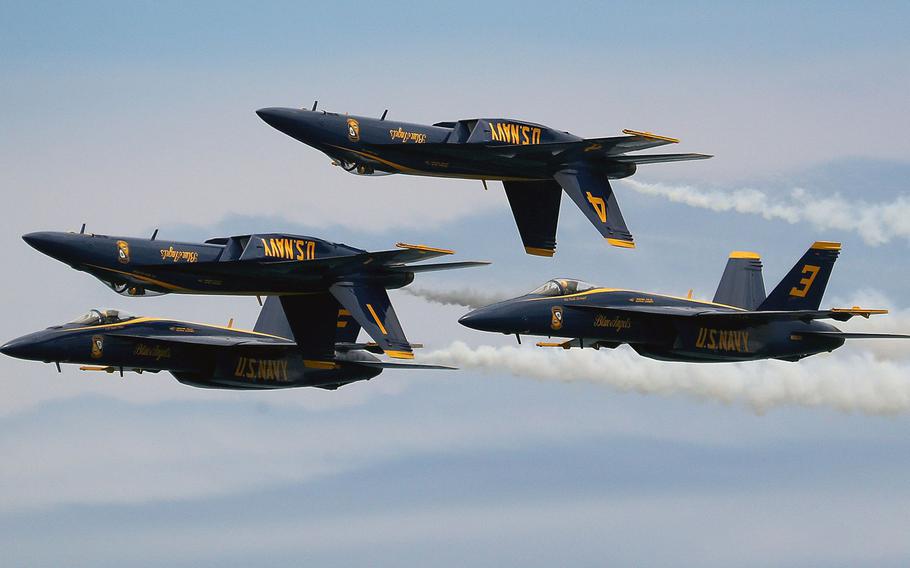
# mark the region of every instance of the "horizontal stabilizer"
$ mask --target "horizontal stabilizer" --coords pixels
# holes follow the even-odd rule
[[[456,269],[472,267],[485,266],[491,264],[489,261],[459,261],[461,262],[442,263],[394,266],[387,267],[389,270],[395,272],[411,272],[415,273]]]
[[[847,339],[888,339],[893,338],[910,339],[910,335],[904,334],[870,333],[838,332],[819,331],[810,331],[806,332],[799,332],[798,335],[807,336],[829,337]]]
[[[457,370],[457,368],[455,367],[440,365],[422,364],[406,363],[379,361],[359,361],[356,363],[360,364],[389,369],[420,369],[443,370]]]
[[[682,153],[678,154],[663,154],[641,155],[629,156],[625,155],[619,156],[613,156],[609,159],[622,163],[630,163],[638,165],[656,163],[684,161],[710,159],[712,155],[696,153]]]

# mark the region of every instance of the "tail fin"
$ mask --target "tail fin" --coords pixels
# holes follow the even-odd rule
[[[293,335],[286,315],[278,296],[268,296],[265,301],[259,315],[254,327],[254,331],[282,337],[292,339]]]
[[[337,327],[339,305],[329,293],[288,296],[270,296],[266,299],[253,330],[294,340],[305,357],[324,359],[333,357],[337,331],[342,331]]]
[[[556,252],[556,235],[562,190],[559,184],[552,180],[544,181],[503,181],[505,191],[523,244],[527,253],[532,255],[550,257]]]
[[[762,265],[760,257],[757,253],[741,251],[733,251],[730,256],[713,300],[717,303],[744,308],[748,310],[755,310],[766,299],[766,294],[762,274]]]
[[[833,267],[841,248],[840,243],[821,241],[814,243],[759,307],[758,310],[818,310]]]
[[[336,343],[355,343],[359,335],[361,327],[357,322],[350,311],[344,308],[339,305],[337,313],[336,332],[335,339]]]

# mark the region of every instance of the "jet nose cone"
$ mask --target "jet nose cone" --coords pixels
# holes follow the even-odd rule
[[[73,235],[56,232],[36,232],[27,234],[22,237],[27,244],[39,251],[58,260],[66,261],[73,253],[72,240]]]
[[[12,357],[22,359],[32,359],[34,343],[26,336],[9,341],[0,347],[0,353]]]
[[[256,113],[262,120],[274,128],[290,135],[293,130],[301,124],[301,119],[300,115],[302,111],[295,109],[275,107],[258,109]]]
[[[56,241],[55,234],[50,232],[33,232],[22,236],[22,238],[27,244],[36,249],[47,254],[47,250],[53,246]]]
[[[468,313],[460,318],[457,322],[466,327],[483,331],[490,331],[494,330],[499,319],[493,315],[489,309],[481,308]]]

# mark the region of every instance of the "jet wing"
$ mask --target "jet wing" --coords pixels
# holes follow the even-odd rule
[[[629,316],[645,315],[664,316],[691,317],[697,316],[705,312],[704,307],[686,306],[664,306],[648,304],[631,304],[627,306],[607,305],[601,306],[593,305],[569,304],[564,306],[566,309],[595,312],[607,312],[614,313],[618,315]]]
[[[341,282],[332,285],[329,290],[334,297],[351,315],[364,330],[374,339],[385,354],[393,358],[410,359],[414,357],[412,347],[407,340],[387,293],[384,287],[357,282]]]
[[[286,339],[268,336],[251,336],[247,337],[235,336],[191,335],[187,334],[175,335],[147,335],[116,333],[110,333],[106,335],[138,341],[153,341],[167,343],[176,343],[201,346],[224,347],[233,347],[237,346],[250,347],[297,347],[296,342]]]
[[[281,276],[292,274],[300,270],[334,272],[359,266],[388,266],[422,261],[455,253],[451,250],[397,242],[398,249],[324,258],[311,260],[270,260],[266,259],[165,264],[159,265],[136,265],[140,271],[144,268],[157,273],[203,274],[230,277],[246,276],[251,277]]]
[[[827,310],[793,310],[789,311],[779,310],[757,311],[705,311],[696,315],[700,317],[733,320],[770,321],[808,321],[820,319],[833,319],[839,321],[846,321],[856,316],[868,318],[872,315],[888,314],[887,310],[855,308],[835,308]]]
[[[836,308],[828,310],[761,311],[743,310],[719,310],[696,305],[690,306],[669,306],[639,305],[621,306],[569,305],[565,307],[576,310],[599,311],[606,311],[629,315],[638,314],[643,314],[729,320],[747,323],[756,323],[772,321],[809,321],[819,319],[832,319],[840,321],[846,321],[856,316],[869,317],[873,315],[885,314],[888,310],[880,310],[857,308]]]
[[[585,164],[579,164],[574,167],[557,172],[554,178],[611,246],[634,248],[634,242],[624,220],[612,189],[606,175]]]

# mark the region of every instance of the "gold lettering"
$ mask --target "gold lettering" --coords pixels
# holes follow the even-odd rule
[[[539,128],[534,128],[533,131],[533,144],[540,144],[541,136],[541,129]]]
[[[305,252],[304,248],[305,242],[298,239],[295,243],[297,253],[296,260],[305,260]]]
[[[519,124],[511,124],[511,139],[513,144],[519,144],[520,140],[519,139]]]
[[[597,197],[593,196],[591,192],[586,192],[587,199],[594,209],[598,217],[602,223],[607,223],[607,210],[605,202],[602,197]]]
[[[709,340],[707,346],[708,348],[713,350],[717,348],[716,337],[716,330],[710,328],[708,335]]]
[[[530,130],[530,127],[522,125],[521,130],[521,144],[526,145],[530,144],[530,140],[528,134]]]
[[[698,335],[695,344],[697,348],[704,348],[705,344],[705,340],[707,331],[706,328],[701,327],[698,331]]]
[[[262,243],[264,254],[266,256],[273,256],[268,244],[266,240],[264,239],[260,239]]]
[[[820,266],[810,265],[804,265],[802,271],[803,276],[808,274],[807,278],[800,279],[799,284],[802,286],[799,288],[795,287],[791,288],[790,295],[791,296],[803,298],[807,295],[817,275],[820,270]]]
[[[315,251],[316,243],[313,241],[307,241],[307,260],[313,260],[316,256]]]

